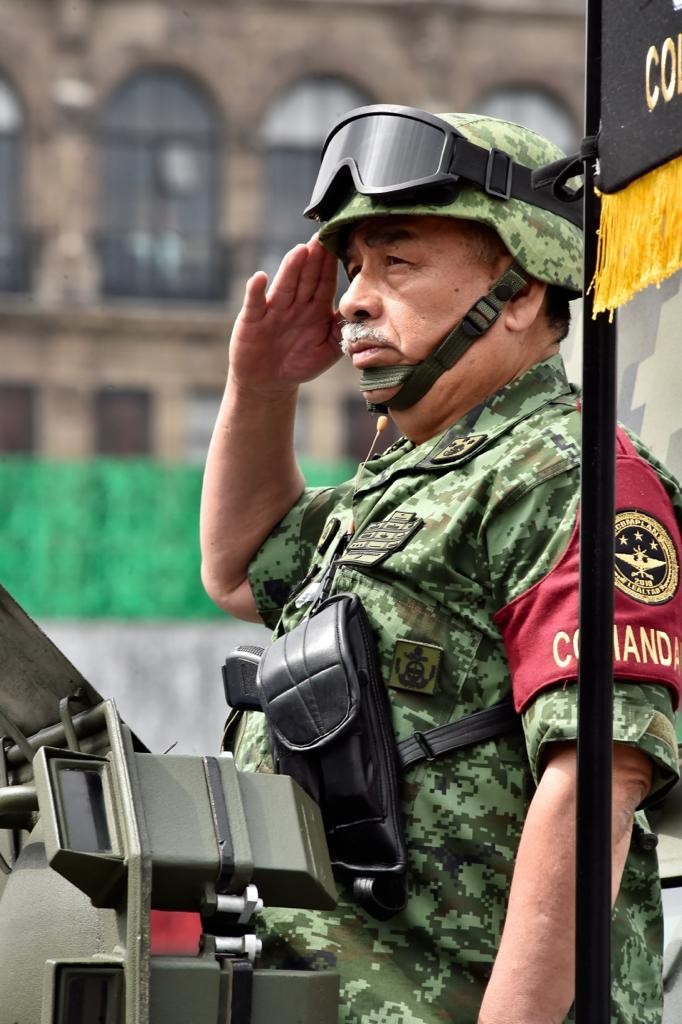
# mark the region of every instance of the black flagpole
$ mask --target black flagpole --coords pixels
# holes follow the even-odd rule
[[[577,1024],[604,1024],[610,1019],[611,1007],[611,833],[613,717],[614,514],[617,331],[605,313],[593,320],[593,293],[587,293],[595,272],[600,203],[594,193],[596,162],[592,157],[585,165],[585,232],[581,518],[580,589],[580,660],[578,702],[577,864],[576,869],[576,976],[575,1007]],[[586,137],[598,134],[601,118],[602,0],[587,0],[586,91]]]

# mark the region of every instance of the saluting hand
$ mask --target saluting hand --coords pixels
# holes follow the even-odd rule
[[[340,358],[340,329],[338,312],[333,308],[337,284],[337,259],[323,248],[315,235],[307,244],[296,245],[284,258],[269,288],[267,275],[260,270],[247,281],[243,306],[236,320],[230,342],[230,374],[233,383],[241,388],[272,395],[291,391],[299,384],[317,377]]]

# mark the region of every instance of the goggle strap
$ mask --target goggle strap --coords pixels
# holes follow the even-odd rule
[[[442,374],[453,366],[476,340],[480,337],[495,323],[507,303],[528,284],[529,278],[518,264],[514,262],[492,286],[489,292],[479,299],[427,359],[411,368],[403,366],[378,370],[376,376],[372,369],[365,371],[369,379],[361,382],[362,390],[368,390],[365,383],[371,383],[371,388],[399,386],[399,375],[405,381],[399,392],[385,403],[389,408],[400,410],[410,407],[422,398]],[[380,372],[382,376],[382,384],[375,384]],[[393,372],[388,383],[389,376],[388,369]]]
[[[503,151],[493,148],[489,150],[463,138],[458,138],[450,168],[451,173],[461,176],[465,183],[470,183],[486,194],[502,200],[517,199],[563,217],[578,227],[582,227],[582,206],[579,202],[582,193],[577,189],[574,193],[567,189],[558,197],[553,187],[538,177],[534,180],[532,169],[513,160]]]

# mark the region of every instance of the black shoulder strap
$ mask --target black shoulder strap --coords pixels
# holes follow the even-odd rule
[[[443,725],[424,732],[416,732],[412,737],[397,744],[398,760],[399,768],[404,772],[414,764],[424,760],[431,761],[455,750],[487,740],[506,733],[519,733],[522,728],[520,715],[516,712],[511,695],[494,706],[471,714],[454,722]]]

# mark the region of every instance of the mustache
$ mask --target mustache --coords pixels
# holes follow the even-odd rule
[[[390,345],[388,339],[378,330],[368,325],[358,322],[346,322],[341,325],[341,337],[340,344],[341,350],[344,355],[349,355],[350,346],[355,342],[367,340],[375,343],[378,347]]]

